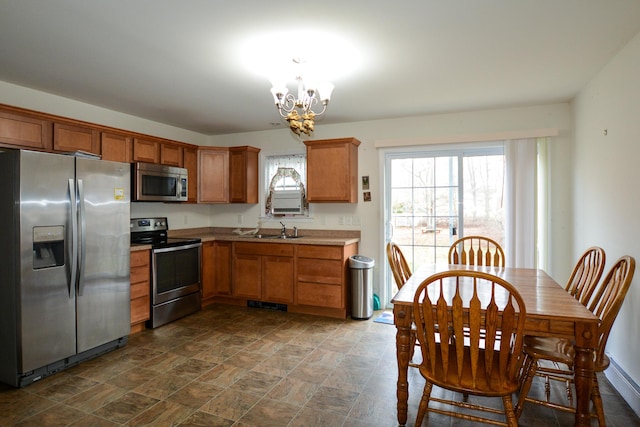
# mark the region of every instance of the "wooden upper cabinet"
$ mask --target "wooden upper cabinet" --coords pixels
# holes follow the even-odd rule
[[[229,203],[229,149],[225,147],[200,147],[198,150],[198,183],[197,187],[198,195],[197,199],[199,203]]]
[[[133,162],[143,162],[159,164],[160,162],[160,145],[159,141],[151,139],[139,138],[134,138],[133,145]]]
[[[160,163],[164,165],[180,167],[183,167],[183,149],[181,145],[165,142],[160,143]]]
[[[183,167],[188,170],[188,202],[197,202],[198,176],[198,160],[197,149],[194,145],[194,147],[183,147]]]
[[[101,138],[101,152],[102,160],[118,161],[127,163],[131,162],[132,154],[132,138],[126,135],[107,132],[101,132],[100,136]]]
[[[35,117],[7,112],[0,110],[0,143],[19,146],[20,147],[47,150],[52,150],[52,122]]]
[[[230,161],[230,192],[229,199],[231,203],[258,203],[258,157],[260,149],[253,147],[243,146],[241,147],[233,147],[229,148]]]
[[[358,185],[357,181],[358,169],[358,148],[360,141],[355,138],[342,138],[340,139],[314,140],[304,142],[307,147],[307,201],[312,202],[339,202],[358,203]]]
[[[87,127],[58,123],[53,123],[53,149],[57,151],[80,151],[100,155],[100,138],[98,130]]]

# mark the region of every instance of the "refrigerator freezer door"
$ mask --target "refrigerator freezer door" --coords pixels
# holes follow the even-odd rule
[[[20,253],[20,292],[20,325],[19,330],[21,345],[17,371],[25,373],[76,354],[75,320],[75,291],[70,285],[70,203],[68,180],[74,176],[74,157],[24,151],[19,153],[20,158],[19,175],[19,199]],[[52,256],[65,257],[48,263],[44,265],[43,259]],[[58,246],[65,247],[60,253],[52,249]]]
[[[130,202],[130,166],[124,163],[96,160],[78,157],[76,161],[76,176],[78,187],[83,194],[79,194],[79,214],[80,252],[84,251],[84,256],[80,256],[79,271],[80,275],[76,290],[77,295],[77,349],[79,353],[128,335],[130,331]]]

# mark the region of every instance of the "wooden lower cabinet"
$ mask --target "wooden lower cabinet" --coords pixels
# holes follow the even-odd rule
[[[202,281],[202,307],[208,306],[215,302],[215,296],[231,296],[231,257],[232,249],[231,242],[204,242],[202,245],[202,269],[201,273]]]
[[[130,266],[130,276],[131,288],[130,292],[131,306],[131,334],[145,329],[145,321],[150,318],[150,250],[131,251]]]
[[[215,283],[211,288],[211,302],[215,302],[247,306],[248,301],[286,305],[288,311],[339,318],[346,318],[350,306],[349,293],[348,258],[357,253],[358,243],[344,246],[314,245],[302,244],[244,242],[226,242],[229,246],[219,256],[217,251],[214,265],[218,266],[221,262],[219,258],[223,257],[222,266],[231,266],[230,274],[223,268],[216,268]],[[217,283],[231,284],[223,287]],[[209,270],[203,266],[203,274]],[[203,248],[203,256],[207,257],[206,252]],[[230,254],[230,260],[224,257]],[[203,263],[209,262],[205,259]]]
[[[295,303],[291,311],[345,318],[349,311],[349,292],[348,261],[349,257],[357,253],[357,244],[342,246],[298,245],[296,257],[297,269],[295,287]]]
[[[293,302],[294,257],[294,249],[292,244],[234,243],[232,296],[260,301],[287,304]]]

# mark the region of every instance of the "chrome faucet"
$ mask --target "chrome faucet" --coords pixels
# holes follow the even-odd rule
[[[281,235],[282,237],[286,237],[286,228],[285,223],[284,225],[281,221],[280,223],[282,226],[281,231]]]

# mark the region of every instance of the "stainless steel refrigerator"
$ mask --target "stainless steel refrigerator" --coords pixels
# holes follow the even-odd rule
[[[56,154],[0,148],[0,333],[0,381],[18,387],[27,385],[43,377],[126,344],[130,328],[130,281],[129,277],[130,247],[130,164],[98,160],[85,156]]]

